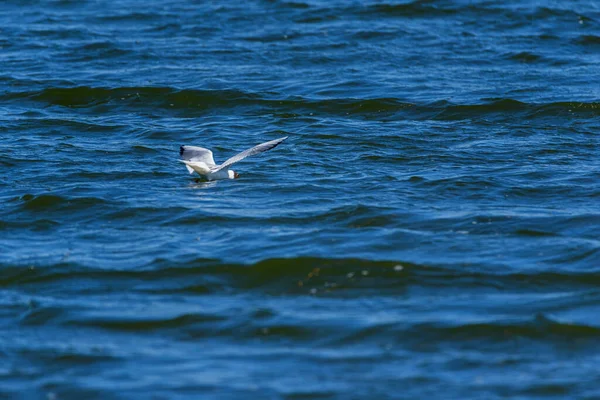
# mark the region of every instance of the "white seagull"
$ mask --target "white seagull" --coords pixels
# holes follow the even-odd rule
[[[195,172],[209,180],[234,179],[239,177],[239,174],[229,169],[231,165],[247,157],[267,151],[276,147],[288,137],[281,138],[263,143],[246,150],[230,158],[220,165],[216,165],[213,158],[213,154],[211,150],[202,147],[181,145],[180,150],[180,154],[183,159],[179,161],[185,164],[190,174]]]

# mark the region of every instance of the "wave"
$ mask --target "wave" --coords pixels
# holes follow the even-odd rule
[[[511,6],[503,7],[492,3],[452,2],[443,2],[431,0],[414,0],[401,3],[381,2],[351,9],[346,8],[345,12],[358,14],[370,17],[407,18],[446,18],[457,15],[462,17],[469,16],[471,20],[477,21],[488,18],[493,18],[495,22],[502,21],[512,21],[519,24],[531,24],[531,20],[554,20],[558,19],[588,21],[593,19],[572,10],[558,7],[537,6],[531,7],[518,7]]]
[[[97,19],[100,22],[107,23],[116,22],[120,23],[146,21],[159,20],[165,17],[165,12],[163,11],[162,13],[149,11],[132,11],[128,12],[118,8],[118,11],[112,14],[98,16]]]
[[[298,257],[269,259],[252,264],[223,263],[214,259],[192,259],[185,261],[158,259],[136,270],[112,270],[92,268],[76,263],[63,263],[36,266],[28,265],[3,265],[0,274],[0,286],[5,287],[63,281],[91,280],[99,283],[104,280],[124,282],[130,280],[149,283],[147,289],[156,292],[192,292],[201,293],[219,291],[226,287],[234,287],[244,289],[278,288],[284,292],[309,293],[315,288],[317,293],[333,293],[340,290],[376,288],[385,289],[402,289],[412,285],[455,289],[461,286],[468,286],[511,289],[540,289],[556,287],[596,288],[600,284],[600,271],[572,272],[537,271],[527,272],[507,272],[500,270],[432,266],[422,265],[401,261],[376,261],[360,259]],[[167,284],[170,279],[173,284]]]
[[[164,226],[178,226],[193,225],[204,222],[210,222],[222,224],[229,222],[234,223],[249,223],[259,221],[270,225],[283,224],[293,224],[306,223],[309,218],[314,221],[331,226],[340,223],[347,223],[351,226],[356,226],[361,221],[372,219],[376,219],[386,223],[390,223],[398,217],[395,215],[391,215],[391,209],[383,207],[369,206],[358,204],[357,205],[337,207],[331,209],[317,214],[309,215],[300,213],[294,216],[281,216],[260,218],[256,216],[241,216],[205,214],[194,211],[188,215],[184,212],[188,210],[180,210],[177,216],[163,223]],[[136,210],[131,211],[137,214]]]
[[[600,36],[594,35],[582,35],[582,36],[577,39],[576,38],[576,43],[585,46],[595,47],[600,46]]]
[[[319,113],[341,115],[366,115],[388,116],[392,114],[399,114],[407,118],[419,119],[452,120],[466,119],[500,113],[510,115],[521,114],[525,117],[531,117],[565,115],[587,117],[600,117],[600,102],[591,102],[569,101],[545,103],[527,103],[508,98],[484,99],[485,103],[479,104],[457,104],[446,101],[423,104],[412,103],[395,98],[335,98],[318,100],[300,97],[279,98],[274,95],[264,95],[237,90],[211,90],[189,89],[183,90],[167,87],[125,87],[115,88],[73,87],[71,88],[48,88],[37,91],[7,93],[0,97],[3,101],[20,100],[29,100],[59,106],[81,108],[94,107],[100,105],[111,105],[117,107],[160,107],[171,110],[184,109],[204,110],[211,109],[239,107],[265,107],[280,112],[296,113],[302,110]]]
[[[470,105],[453,105],[449,104],[441,110],[433,119],[446,120],[453,120],[468,119],[472,117],[489,116],[489,115],[501,113],[512,117],[516,114],[520,114],[524,117],[531,118],[548,116],[567,115],[593,118],[600,115],[600,102],[558,102],[542,104],[526,103],[510,99],[495,99],[486,104]]]
[[[541,273],[498,274],[428,267],[405,263],[382,262],[354,259],[330,259],[301,258],[288,260],[268,260],[253,265],[215,264],[214,260],[201,259],[194,261],[199,265],[186,267],[173,265],[159,269],[161,262],[154,262],[152,269],[136,271],[106,271],[92,270],[71,264],[62,264],[41,268],[3,267],[0,276],[0,287],[18,286],[31,288],[35,284],[62,283],[62,287],[71,292],[78,286],[87,295],[95,292],[94,286],[107,279],[104,291],[114,291],[120,287],[127,288],[130,297],[135,291],[143,296],[148,294],[209,295],[216,292],[231,293],[231,286],[247,291],[266,288],[270,295],[276,294],[275,289],[287,285],[292,287],[293,295],[333,296],[345,289],[354,289],[350,296],[380,296],[391,287],[402,287],[402,294],[410,286],[422,288],[429,285],[438,295],[443,296],[444,287],[452,291],[472,289],[480,291],[485,286],[491,287],[496,294],[498,289],[539,292],[551,285],[562,291],[567,286],[572,290],[574,284],[595,291],[600,281],[600,273],[575,274]],[[142,332],[155,331],[168,332],[179,337],[232,336],[239,338],[272,337],[294,340],[318,340],[338,344],[365,343],[372,339],[419,341],[445,342],[490,340],[498,342],[520,338],[563,342],[569,339],[600,339],[600,327],[591,324],[564,322],[544,313],[506,319],[492,315],[477,318],[477,322],[441,320],[434,313],[428,320],[407,318],[401,321],[385,321],[371,320],[349,326],[346,321],[307,320],[284,317],[269,308],[233,313],[229,310],[178,311],[171,309],[149,314],[133,314],[127,309],[115,308],[110,314],[34,303],[20,318],[20,324],[30,326],[56,324],[124,332]],[[598,296],[587,296],[585,302],[596,304]],[[562,309],[566,302],[578,301],[575,296],[556,305]],[[194,284],[194,280],[207,277],[202,285]],[[179,277],[178,286],[172,283],[175,276]],[[339,281],[340,277],[346,281],[346,287]],[[151,281],[158,283],[152,288]]]
[[[398,4],[382,3],[369,5],[359,12],[362,14],[369,15],[378,15],[392,17],[429,17],[427,18],[453,15],[466,10],[466,7],[437,3],[429,0],[414,0],[416,1]]]
[[[541,339],[545,338],[552,339],[600,338],[600,327],[590,325],[565,323],[554,320],[543,314],[539,314],[532,319],[516,321],[477,323],[471,323],[456,325],[430,324],[420,324],[409,329],[422,337],[425,335],[436,340],[444,341],[490,339],[507,340],[517,337],[523,337],[535,339]]]
[[[201,323],[208,323],[222,321],[226,319],[213,314],[206,314],[195,313],[191,314],[186,314],[171,318],[164,318],[148,319],[143,317],[127,319],[109,318],[94,318],[79,320],[74,324],[80,326],[92,326],[106,329],[124,331],[143,331],[170,328],[175,329]]]
[[[65,262],[48,265],[0,265],[0,288],[9,291],[16,290],[39,294],[41,301],[35,301],[24,307],[17,323],[24,327],[57,326],[133,334],[156,333],[181,340],[226,337],[243,340],[268,340],[316,343],[327,346],[373,343],[453,343],[476,342],[500,343],[522,338],[539,342],[565,343],[572,339],[600,340],[600,327],[593,323],[570,322],[557,319],[549,313],[573,306],[597,305],[600,270],[584,272],[561,272],[545,271],[511,272],[462,266],[430,266],[399,261],[300,257],[287,259],[270,259],[247,265],[200,258],[178,261],[157,259],[136,270],[108,270],[88,267],[82,264]],[[145,307],[153,296],[166,303],[175,298],[203,297],[201,302],[216,302],[240,293],[246,296],[290,297],[289,301],[334,303],[339,300],[367,304],[362,299],[374,298],[375,303],[384,295],[394,299],[411,297],[410,303],[428,307],[429,295],[437,297],[438,306],[449,293],[448,307],[460,292],[477,296],[507,294],[507,300],[522,296],[523,312],[507,316],[494,314],[452,319],[442,317],[442,311],[432,309],[430,314],[415,316],[408,311],[405,319],[360,318],[357,322],[347,318],[303,318],[302,314],[290,315],[266,303],[261,307],[197,307],[190,300],[179,303],[182,307],[158,307],[150,312],[134,313],[128,302],[142,301]],[[55,292],[59,288],[66,298],[85,297],[84,306],[73,307],[72,301],[44,301],[45,290]],[[116,302],[107,313],[104,302],[107,296],[123,294],[127,300]],[[498,305],[501,300],[497,297],[490,304]],[[464,306],[464,296],[459,295],[459,302]],[[232,300],[233,304],[240,301],[238,297]]]
[[[491,317],[487,322],[454,324],[445,322],[399,323],[374,324],[370,326],[353,330],[344,335],[337,335],[334,340],[339,343],[346,344],[363,343],[371,339],[383,336],[389,341],[394,341],[401,337],[403,342],[418,341],[427,341],[432,343],[470,341],[480,341],[484,340],[496,342],[511,341],[517,338],[524,338],[562,342],[573,339],[600,339],[600,328],[592,325],[569,323],[557,321],[543,314],[538,314],[534,316],[516,320],[498,320]]]
[[[536,63],[544,60],[544,57],[541,56],[537,54],[530,52],[520,52],[518,53],[511,53],[506,55],[507,59],[523,63]]]
[[[303,321],[288,320],[286,324],[277,316],[258,318],[252,315],[228,315],[195,313],[159,318],[135,317],[90,317],[78,316],[63,322],[64,326],[89,327],[122,332],[144,332],[153,331],[170,332],[176,336],[190,338],[213,336],[233,336],[239,338],[249,338],[266,337],[289,340],[296,342],[301,340],[326,342],[330,345],[346,345],[384,339],[389,342],[400,339],[404,342],[418,341],[443,342],[486,341],[501,342],[522,338],[560,342],[577,339],[600,339],[600,328],[590,325],[559,322],[541,314],[529,319],[514,321],[496,321],[450,325],[439,322],[423,323],[412,323],[408,321],[401,323],[375,323],[366,325],[342,326],[324,321],[316,321],[310,325]]]
[[[44,231],[59,227],[61,225],[60,222],[48,219],[42,219],[36,220],[30,220],[24,221],[20,220],[12,221],[8,221],[0,220],[0,231],[5,230],[24,228],[33,231]]]
[[[58,106],[81,108],[107,104],[120,105],[143,105],[149,102],[155,105],[159,104],[166,108],[197,107],[216,107],[249,102],[257,98],[256,95],[234,90],[182,90],[166,87],[132,87],[110,88],[80,86],[61,88],[52,87],[37,91],[13,93],[3,96],[5,100],[19,100],[26,99]]]
[[[19,199],[23,202],[21,207],[25,210],[31,211],[65,210],[70,212],[80,210],[92,208],[107,203],[105,200],[97,197],[70,197],[46,194],[40,195],[25,194]]]

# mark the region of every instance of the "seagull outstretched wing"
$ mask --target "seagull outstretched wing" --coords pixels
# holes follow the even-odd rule
[[[211,172],[214,173],[220,170],[227,168],[233,164],[242,160],[250,156],[258,154],[267,151],[276,147],[287,138],[287,136],[282,138],[270,141],[257,145],[238,154],[230,158],[220,165],[211,168]],[[212,152],[211,154],[211,160],[212,158]]]

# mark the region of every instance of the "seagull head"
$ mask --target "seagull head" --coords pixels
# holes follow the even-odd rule
[[[237,179],[239,176],[240,175],[236,172],[232,170],[228,170],[228,175],[229,179]]]

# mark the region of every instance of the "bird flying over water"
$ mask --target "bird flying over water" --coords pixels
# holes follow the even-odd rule
[[[182,158],[180,162],[185,163],[190,175],[195,172],[209,180],[234,179],[240,176],[234,171],[229,168],[231,165],[248,157],[254,155],[267,151],[276,147],[288,137],[281,138],[263,143],[246,150],[230,158],[220,165],[216,165],[213,158],[213,154],[211,150],[202,147],[181,145],[180,150],[180,154]]]

